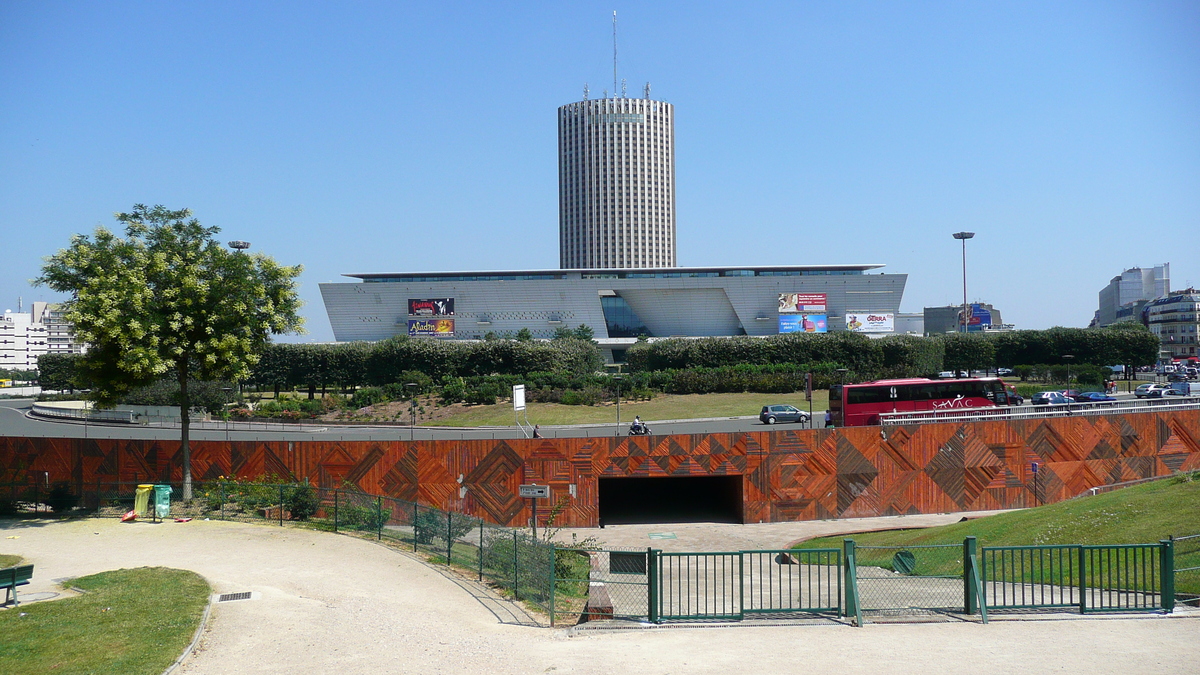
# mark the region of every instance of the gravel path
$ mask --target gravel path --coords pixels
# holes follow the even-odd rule
[[[1192,673],[1196,665],[1189,655],[1200,636],[1200,620],[1194,616],[1079,619],[1059,621],[870,625],[861,629],[840,625],[794,626],[677,627],[643,630],[599,631],[552,629],[527,625],[522,612],[413,559],[369,541],[297,529],[213,521],[126,524],[100,519],[54,522],[0,521],[0,553],[15,553],[36,564],[35,580],[25,593],[58,591],[54,580],[118,568],[159,565],[193,570],[206,577],[218,593],[252,591],[255,599],[217,604],[199,649],[184,661],[181,674],[284,673],[561,673],[710,673],[836,669],[841,672],[946,672],[965,668],[984,673],[1075,672],[1098,673]]]

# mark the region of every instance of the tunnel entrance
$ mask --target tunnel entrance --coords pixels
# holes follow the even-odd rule
[[[634,524],[704,522],[742,523],[742,475],[712,476],[609,478],[599,478],[599,517],[602,524]]]

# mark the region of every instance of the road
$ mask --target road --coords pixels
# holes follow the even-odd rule
[[[230,422],[227,430],[224,423],[218,423],[216,429],[193,429],[191,435],[193,440],[410,440],[508,439],[525,437],[520,429],[513,427],[451,428],[447,427],[349,426],[338,425],[330,426],[305,425],[303,430],[256,429],[249,423]],[[28,416],[32,401],[25,399],[0,400],[0,436],[82,438],[169,440],[179,437],[178,427],[153,428],[113,424],[104,424],[46,420]],[[689,434],[795,428],[808,428],[802,425],[781,425],[767,427],[754,418],[670,421],[649,421],[655,434]],[[605,436],[622,436],[628,433],[628,424],[619,427],[615,424],[607,425],[541,426],[541,434],[547,438],[575,438]],[[819,419],[824,411],[816,411]]]

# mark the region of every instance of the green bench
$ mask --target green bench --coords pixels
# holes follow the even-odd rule
[[[0,589],[4,589],[7,591],[6,595],[5,606],[11,600],[15,605],[19,605],[17,594],[17,586],[28,584],[33,575],[34,566],[31,564],[1,569],[0,570]]]

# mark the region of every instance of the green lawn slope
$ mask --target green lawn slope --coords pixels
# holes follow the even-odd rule
[[[1086,545],[1154,543],[1172,536],[1178,537],[1200,534],[1200,471],[1166,479],[1040,507],[1005,513],[934,528],[888,531],[814,539],[796,544],[795,548],[841,548],[844,539],[851,538],[860,546],[899,546],[906,547],[937,544],[961,544],[966,536],[976,536],[980,546],[1002,546],[1080,544]],[[1200,538],[1177,543],[1175,568],[1200,567]],[[1177,591],[1200,593],[1200,572],[1180,573],[1177,582]]]

